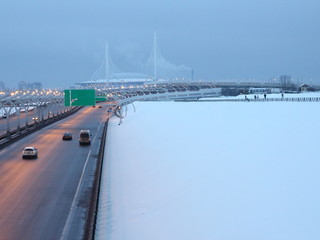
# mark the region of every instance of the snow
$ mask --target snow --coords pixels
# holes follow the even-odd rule
[[[119,119],[115,117],[110,120],[108,131],[104,165],[96,235],[96,239],[124,240],[128,239],[151,240],[238,239],[253,240],[274,239],[320,239],[320,175],[319,148],[320,124],[319,102],[139,102],[134,104],[136,113],[132,105],[128,106],[128,115],[119,126]],[[320,93],[291,95],[289,97],[319,97]]]

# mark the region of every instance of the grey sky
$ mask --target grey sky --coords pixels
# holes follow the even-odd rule
[[[104,0],[58,0],[52,1],[34,0],[0,1],[0,80],[10,87],[16,87],[18,82],[23,80],[28,82],[41,81],[44,87],[67,87],[78,81],[89,80],[101,63],[104,53],[105,41],[109,42],[110,52],[116,65],[124,71],[134,71],[139,64],[148,58],[152,49],[154,31],[157,32],[159,47],[163,56],[169,61],[177,65],[185,65],[195,70],[195,79],[258,79],[264,80],[284,74],[289,74],[295,78],[302,77],[305,81],[320,80],[320,34],[319,30],[320,16],[320,2],[316,0],[202,0],[161,0],[156,1],[146,0]]]

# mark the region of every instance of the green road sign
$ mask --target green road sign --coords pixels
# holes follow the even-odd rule
[[[95,101],[95,90],[93,89],[84,89],[78,90],[80,89],[74,90],[75,89],[71,90],[64,90],[64,94],[65,106],[92,106],[96,104]]]
[[[97,101],[95,102],[101,102],[106,101],[106,96],[96,96],[95,100]]]

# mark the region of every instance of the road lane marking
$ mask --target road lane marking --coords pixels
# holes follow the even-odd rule
[[[99,125],[93,140],[93,144],[94,144],[97,134],[98,133],[100,128],[103,121],[101,121]]]
[[[82,172],[79,182],[70,210],[68,214],[68,217],[63,229],[60,239],[61,240],[68,239],[68,235],[71,227],[71,222],[73,218],[74,213],[76,206],[77,201],[78,203],[78,197],[83,180],[84,174],[90,157],[92,148],[90,149],[84,166]],[[98,133],[101,127],[101,123],[102,125],[103,121],[101,121],[98,127],[97,132]],[[92,143],[94,146],[94,143],[96,139],[97,134],[96,133]]]
[[[71,225],[70,224],[72,217],[74,213],[75,208],[79,193],[83,178],[86,168],[89,158],[91,154],[91,148],[88,154],[86,161],[84,166],[82,172],[76,192],[70,209],[67,220],[63,229],[62,234],[60,240],[66,239],[68,238],[65,238],[68,233],[69,233]]]

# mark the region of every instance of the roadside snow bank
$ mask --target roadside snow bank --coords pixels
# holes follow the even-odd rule
[[[318,190],[320,183],[319,139],[320,133],[320,122],[319,103],[273,102],[220,102],[214,103],[140,102],[135,104],[136,113],[130,104],[128,115],[120,126],[117,118],[111,119],[108,130],[103,182],[100,203],[96,239],[122,240],[127,239],[151,240],[238,239],[254,240],[287,239],[320,239],[320,195]]]

